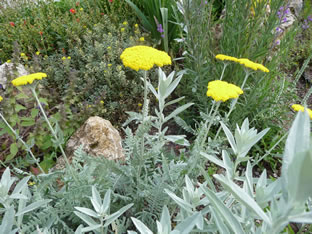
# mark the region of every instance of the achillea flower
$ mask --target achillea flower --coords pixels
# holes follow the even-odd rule
[[[13,22],[9,22],[9,23],[13,28],[15,25],[15,23]]]
[[[129,67],[132,69],[137,71],[141,69],[142,70],[149,70],[155,65],[161,67],[165,65],[171,65],[171,58],[166,52],[158,50],[148,46],[134,46],[132,47],[126,48],[123,52],[120,57],[125,67]]]
[[[76,12],[76,10],[72,8],[69,10],[72,14],[75,14]]]
[[[3,99],[0,95],[0,103]]]
[[[250,68],[254,70],[260,70],[264,72],[269,72],[269,69],[268,69],[264,66],[261,64],[253,62],[248,59],[244,58],[240,58],[242,59],[238,59],[238,63],[242,64],[243,65],[248,68]]]
[[[40,79],[44,78],[48,76],[44,73],[40,73],[42,72],[38,73],[35,73],[27,75],[21,76],[13,80],[12,83],[15,86],[20,86],[30,84],[32,84],[34,80],[42,80]]]
[[[238,62],[238,59],[234,57],[225,55],[223,54],[219,54],[215,56],[215,58],[223,61],[226,60],[227,61],[231,61]]]
[[[224,102],[228,100],[229,99],[235,99],[239,97],[239,95],[243,94],[243,90],[235,85],[229,83],[224,81],[216,80],[208,83],[208,87],[207,94],[208,97],[212,97],[216,102],[220,101]]]
[[[299,111],[304,112],[304,110],[305,108],[301,105],[297,104],[293,104],[292,107],[292,109],[298,112]],[[307,110],[310,117],[312,120],[312,110],[308,108],[306,108],[306,111]]]

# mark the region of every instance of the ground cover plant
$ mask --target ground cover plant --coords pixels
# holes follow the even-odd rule
[[[27,2],[14,8],[1,6],[0,23],[6,26],[9,37],[2,39],[1,61],[13,65],[22,64],[29,73],[23,76],[11,74],[0,92],[1,168],[0,191],[0,233],[230,233],[260,233],[307,232],[312,222],[310,177],[312,164],[311,107],[307,102],[312,88],[308,89],[303,99],[296,98],[294,86],[289,85],[283,73],[284,61],[291,58],[288,48],[302,25],[295,25],[279,39],[276,31],[289,9],[284,1],[172,1],[139,1],[96,0],[92,1]],[[110,119],[123,135],[124,161],[112,161],[86,154],[80,145],[69,162],[65,148],[67,140],[87,117],[97,115]],[[26,40],[22,35],[31,32],[30,28],[16,24],[26,18],[33,24],[46,25],[48,15],[55,25],[43,33]],[[57,157],[65,160],[65,169],[52,168]],[[307,67],[310,60],[308,55],[298,74]],[[170,37],[166,27],[174,27],[178,29]],[[309,19],[305,9],[303,19]],[[157,4],[155,9],[146,7]],[[272,163],[268,167],[263,161]],[[44,34],[48,40],[41,40]],[[163,44],[157,45],[160,38]]]

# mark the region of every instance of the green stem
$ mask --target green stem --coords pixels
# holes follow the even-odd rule
[[[147,91],[147,71],[144,71],[143,75],[144,87],[144,96],[142,112],[143,117],[142,118],[142,123],[144,126],[148,112],[148,108]],[[140,158],[141,156],[140,165],[138,171],[138,181],[140,178],[141,170],[143,165],[144,159],[145,144],[144,133],[141,140]]]
[[[47,123],[50,130],[55,140],[57,141],[59,140],[57,135],[52,126],[40,102],[35,90],[35,87],[31,85],[30,88],[34,96],[46,122]],[[70,169],[74,178],[75,178],[75,175],[73,170],[71,166],[65,153],[61,144],[62,143],[58,143],[58,147],[59,147],[63,156],[68,168]]]
[[[303,105],[306,104],[307,101],[310,96],[311,96],[312,92],[312,85],[304,97],[301,104]]]
[[[221,75],[220,80],[222,80],[223,79],[224,73],[225,70],[228,65],[228,63],[224,63],[224,65]]]
[[[1,118],[10,130],[12,131],[16,138],[18,140],[25,146],[26,150],[31,156],[34,160],[36,164],[43,174],[45,174],[44,170],[42,168],[38,162],[38,161],[33,154],[30,148],[26,142],[24,141],[23,140],[16,132],[6,120],[2,114],[0,112],[0,116]]]
[[[267,156],[272,153],[271,152],[283,139],[284,141],[284,139],[288,134],[288,132],[286,132],[271,148],[267,151],[265,155],[262,156],[262,157],[252,164],[252,168],[253,167],[259,163],[261,161]]]
[[[144,71],[143,80],[144,78],[144,96],[142,112],[143,116],[142,120],[142,124],[145,124],[146,119],[148,110],[146,109],[148,109],[147,104],[148,106],[147,99],[147,71]],[[141,156],[143,160],[144,154],[144,147],[145,149],[144,140],[144,135],[143,133],[141,144]]]
[[[203,147],[206,141],[206,139],[208,135],[210,129],[214,120],[219,107],[221,103],[222,102],[217,102],[217,103],[216,107],[212,116],[210,115],[209,117],[211,116],[210,121],[209,119],[209,124],[207,128],[207,130],[204,137],[202,141],[201,148]],[[206,127],[207,123],[208,119],[205,124]]]
[[[243,82],[240,88],[243,90],[243,89],[248,77],[249,77],[250,74],[248,70],[246,68],[245,72],[246,74]]]

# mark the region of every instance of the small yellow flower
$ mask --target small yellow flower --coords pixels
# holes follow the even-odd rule
[[[125,28],[121,28],[120,31],[123,32],[125,31]]]
[[[62,57],[63,62],[65,59],[66,61],[66,57]]]
[[[208,87],[207,94],[208,97],[212,97],[216,102],[220,101],[224,102],[228,100],[229,99],[235,99],[239,97],[239,95],[243,94],[243,91],[238,87],[237,86],[224,81],[216,80],[208,83]]]
[[[47,74],[39,72],[40,73],[35,73],[27,75],[21,76],[11,81],[11,83],[15,86],[19,86],[23,85],[32,84],[34,80],[41,80],[43,78],[47,77]]]
[[[120,57],[125,67],[129,67],[132,69],[137,71],[141,69],[142,70],[149,70],[155,65],[159,67],[161,67],[165,65],[171,65],[171,59],[169,55],[167,53],[148,46],[135,46],[127,48],[126,48],[122,53]]]
[[[108,67],[111,67],[112,65],[113,64],[108,64]]]
[[[30,186],[32,186],[36,184],[35,182],[31,181],[29,181],[28,184]]]
[[[141,107],[143,105],[140,103],[138,103],[138,106]]]
[[[104,104],[104,101],[102,100],[99,102],[102,104]]]
[[[122,97],[124,96],[123,93],[120,93],[119,96]]]
[[[109,50],[112,48],[109,46],[106,48]]]
[[[0,103],[3,99],[0,95]]]
[[[86,28],[86,25],[84,25],[83,28]]]
[[[238,59],[234,57],[225,55],[223,54],[219,54],[215,56],[215,58],[223,61],[226,60],[227,61],[231,61],[238,62]]]
[[[10,63],[11,63],[11,60],[8,60],[5,62]]]
[[[125,21],[124,20],[123,25],[128,25],[128,23],[129,22]]]
[[[80,11],[83,11],[83,8],[80,8]]]
[[[108,35],[111,36],[113,35],[109,32]]]
[[[69,60],[72,58],[69,56],[66,58]]]
[[[37,50],[36,55],[40,55],[40,51],[38,51]]]
[[[96,25],[98,24],[94,24],[94,27],[98,26]]]
[[[301,105],[297,104],[293,104],[292,107],[292,109],[298,112],[299,111],[304,112],[304,110],[305,108]],[[306,108],[306,111],[307,110],[310,117],[312,120],[312,110],[308,108]]]
[[[138,28],[138,24],[133,25],[136,27],[134,28]]]
[[[25,57],[26,56],[25,53],[21,53],[20,55],[21,57]]]
[[[140,37],[139,40],[139,41],[144,42],[145,38],[144,40],[144,37]]]

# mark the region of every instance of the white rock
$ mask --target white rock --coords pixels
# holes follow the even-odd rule
[[[17,67],[15,64],[11,63],[5,63],[1,65],[0,66],[0,84],[5,90],[5,88],[7,84],[8,76],[12,76],[16,77],[30,74],[26,71],[26,70],[22,64],[18,64]],[[15,71],[16,69],[17,73],[16,75]]]

